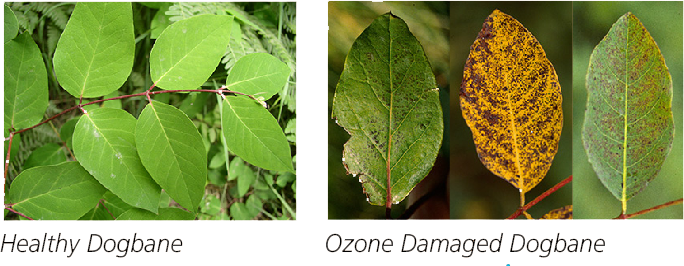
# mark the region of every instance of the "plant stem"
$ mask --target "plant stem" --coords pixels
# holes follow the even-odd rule
[[[15,210],[6,206],[5,205],[5,209],[6,209],[12,212],[25,218],[29,220],[35,220],[27,216],[22,213]]]
[[[553,193],[565,185],[571,182],[573,177],[571,174],[569,177],[563,180],[550,189],[543,193],[532,201],[520,208],[513,214],[506,219],[514,219],[524,213],[530,208],[546,197]]]
[[[7,178],[9,165],[10,160],[11,150],[12,141],[15,133],[14,132],[10,132],[9,135],[9,141],[8,145],[6,158],[5,163],[5,169],[4,173],[5,181],[5,183]],[[5,192],[3,188],[3,193]]]
[[[631,214],[625,214],[623,213],[619,216],[614,219],[627,219],[635,217],[644,214],[660,209],[671,206],[675,205],[682,204],[682,203],[684,199],[680,198],[681,199],[671,201],[663,204],[659,205]]]

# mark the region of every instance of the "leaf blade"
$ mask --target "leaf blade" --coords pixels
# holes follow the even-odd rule
[[[194,125],[184,113],[172,106],[155,101],[145,107],[138,119],[135,131],[135,141],[141,161],[152,177],[174,200],[187,209],[195,212],[202,198],[207,177],[207,170],[206,165],[207,157],[201,137]]]
[[[118,89],[127,79],[133,67],[135,43],[131,3],[118,2],[114,3],[90,3],[82,2],[77,3],[65,29],[58,42],[53,59],[55,73],[62,87],[74,97],[99,97],[110,93]]]
[[[13,39],[17,36],[19,28],[18,22],[16,17],[14,13],[9,6],[5,5],[4,6],[4,42],[6,43]]]
[[[82,166],[103,185],[128,204],[154,212],[158,209],[161,188],[156,184],[142,164],[135,147],[135,139],[134,132],[136,121],[130,114],[123,110],[119,109],[99,108],[82,115],[74,130],[73,137],[73,147],[74,155]]]
[[[232,152],[246,161],[256,166],[269,170],[294,172],[294,168],[291,161],[289,145],[282,130],[273,116],[257,102],[249,98],[242,96],[230,96],[223,99],[222,121],[221,120],[222,129],[228,149]]]
[[[66,162],[58,165],[36,167],[24,171],[14,180],[9,195],[10,201],[14,203],[13,208],[34,219],[62,220],[77,219],[82,216],[95,206],[107,190],[101,185],[82,167],[76,162]]]
[[[150,53],[150,73],[155,86],[168,90],[195,89],[203,84],[214,71],[225,51],[230,39],[233,17],[224,15],[199,15],[174,23],[167,27],[157,39]]]
[[[4,126],[8,131],[10,128],[19,129],[26,128],[38,123],[41,119],[48,106],[48,95],[47,72],[44,65],[41,52],[29,33],[23,33],[12,40],[4,44],[4,54],[5,58],[4,63],[5,68],[4,73]]]
[[[602,183],[617,199],[623,202],[623,212],[627,201],[646,187],[648,183],[655,179],[672,146],[674,135],[674,124],[672,110],[672,80],[659,48],[641,22],[630,12],[618,19],[592,53],[586,78],[588,96],[582,133],[583,144],[589,160]]]
[[[49,143],[38,148],[31,153],[24,163],[23,169],[27,169],[38,166],[42,166],[53,165],[68,161],[65,152],[61,146],[55,143]]]
[[[352,136],[344,146],[343,161],[349,173],[359,178],[370,203],[376,205],[386,205],[403,200],[408,194],[430,171],[441,145],[443,130],[442,111],[439,100],[439,94],[431,68],[420,43],[410,32],[405,22],[399,18],[389,13],[378,18],[356,39],[347,57],[344,70],[337,85],[333,102],[333,117]]]
[[[226,87],[230,90],[268,99],[280,91],[288,80],[291,70],[287,65],[272,55],[265,53],[253,53],[244,56],[239,59],[231,69],[226,81]]]
[[[536,38],[519,22],[512,17],[496,9],[485,21],[482,29],[473,45],[465,66],[463,81],[461,85],[460,100],[462,114],[473,134],[473,138],[481,161],[491,172],[505,180],[524,193],[535,187],[545,176],[557,151],[563,122],[561,89],[556,72]]]

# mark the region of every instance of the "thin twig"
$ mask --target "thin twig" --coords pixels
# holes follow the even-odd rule
[[[10,132],[9,135],[9,141],[8,145],[6,158],[5,163],[5,170],[4,172],[5,182],[7,182],[6,180],[8,175],[8,171],[10,159],[12,143],[13,138],[15,134],[14,132]],[[3,193],[5,192],[3,188]]]
[[[546,197],[553,193],[565,185],[571,182],[573,177],[572,175],[557,184],[553,187],[549,189],[545,192],[524,206],[520,208],[513,214],[506,219],[514,219],[516,218],[524,212],[525,212],[530,208]]]
[[[644,214],[660,209],[671,206],[679,204],[682,204],[684,198],[679,198],[681,199],[671,201],[663,204],[652,207],[651,208],[640,211],[630,214],[622,214],[619,216],[614,219],[627,219],[635,217]]]

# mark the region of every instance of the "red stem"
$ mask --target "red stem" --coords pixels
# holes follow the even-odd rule
[[[113,219],[114,220],[116,220],[116,218],[109,210],[105,205],[105,200],[103,199],[99,199],[101,200],[97,203],[100,204],[102,206]]]
[[[9,141],[6,158],[5,163],[5,169],[4,173],[5,179],[6,179],[8,172],[9,165],[11,152],[11,147],[13,138],[15,133],[14,132],[10,132],[9,135]],[[3,186],[3,194],[5,191],[5,186]]]
[[[660,209],[671,206],[679,204],[682,204],[684,198],[679,198],[681,199],[671,201],[663,204],[659,205],[631,214],[622,214],[619,216],[614,219],[627,219],[635,217],[644,214]]]
[[[547,191],[540,195],[532,201],[520,208],[513,214],[506,219],[514,219],[516,218],[523,213],[543,199],[556,191],[565,185],[571,182],[573,177],[571,174],[569,177],[563,180],[557,184],[553,187],[547,190]]]
[[[13,209],[8,207],[6,207],[4,208],[23,217],[29,220],[33,220],[33,219],[25,215],[24,214]]]

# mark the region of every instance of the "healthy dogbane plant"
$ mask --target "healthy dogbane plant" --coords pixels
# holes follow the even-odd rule
[[[41,165],[27,168],[14,178],[6,189],[5,209],[29,219],[195,219],[203,208],[208,173],[205,137],[185,112],[175,106],[153,99],[157,95],[192,92],[217,95],[221,141],[225,150],[221,155],[228,171],[244,169],[246,162],[265,170],[295,173],[290,145],[276,118],[265,107],[265,101],[284,90],[294,69],[268,53],[251,53],[242,55],[232,63],[224,85],[215,89],[197,89],[207,82],[225,54],[237,23],[233,15],[195,15],[172,23],[160,32],[149,55],[149,74],[153,85],[143,92],[120,96],[116,93],[128,78],[134,63],[136,41],[131,3],[77,3],[59,40],[52,58],[54,75],[59,84],[78,104],[54,116],[43,119],[48,103],[48,76],[41,52],[28,31],[20,34],[13,11],[5,5],[5,76],[4,121],[6,150],[5,173],[6,180],[12,154],[13,144],[21,133],[35,128],[71,111],[81,112],[82,116],[66,123],[60,131],[67,154],[56,144],[46,145],[34,151],[25,164]],[[120,106],[95,108],[91,106],[139,96],[147,103],[137,118]],[[252,178],[252,183],[238,184],[243,196],[256,179]],[[106,98],[85,103],[84,98]],[[229,152],[237,157],[228,163]],[[73,161],[67,161],[68,153],[72,153]]]

